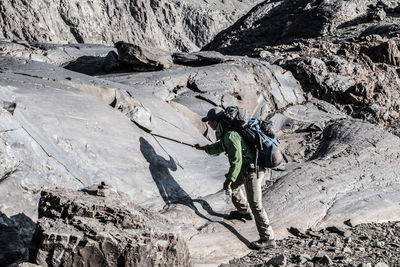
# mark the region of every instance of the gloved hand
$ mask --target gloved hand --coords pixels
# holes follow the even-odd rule
[[[231,187],[232,181],[228,179],[227,178],[223,184],[223,188],[224,190],[228,190],[232,188]]]
[[[194,147],[198,150],[205,150],[204,146],[203,146],[199,144],[195,144]]]

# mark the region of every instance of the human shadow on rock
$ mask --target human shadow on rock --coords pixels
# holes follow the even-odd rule
[[[140,150],[147,162],[149,162],[149,169],[153,179],[154,180],[163,199],[166,204],[181,204],[190,208],[200,217],[210,222],[215,222],[224,226],[235,235],[244,243],[248,246],[249,241],[241,235],[230,225],[221,221],[215,221],[209,218],[200,212],[195,205],[195,202],[199,203],[210,215],[218,217],[225,218],[226,215],[213,211],[212,207],[208,203],[207,201],[200,199],[192,199],[188,193],[180,186],[171,174],[170,171],[176,172],[177,166],[174,159],[169,154],[169,159],[167,160],[163,157],[157,154],[152,145],[147,140],[140,136]]]

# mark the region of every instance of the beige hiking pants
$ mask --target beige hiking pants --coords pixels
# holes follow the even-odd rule
[[[253,170],[248,172],[244,171],[237,179],[231,186],[232,190],[232,201],[234,205],[239,212],[243,214],[252,212],[255,220],[256,226],[260,236],[260,239],[265,240],[274,239],[274,234],[269,222],[268,216],[263,207],[262,202],[262,191],[261,187],[263,178],[266,172],[262,171],[258,171],[258,179],[255,170]],[[240,187],[243,183],[246,191],[247,200],[244,196],[242,191]]]

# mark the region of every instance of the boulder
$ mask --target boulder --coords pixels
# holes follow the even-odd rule
[[[170,68],[173,64],[172,58],[170,54],[161,50],[153,48],[147,48],[132,44],[126,43],[121,41],[114,44],[118,51],[118,59],[122,64],[126,65],[131,69],[135,71],[149,71],[166,69]]]
[[[187,245],[180,235],[173,232],[174,227],[158,214],[151,213],[133,205],[128,196],[117,192],[103,183],[94,190],[93,187],[79,191],[61,189],[49,191],[42,191],[39,206],[39,218],[35,233],[33,237],[30,252],[30,260],[42,266],[65,266],[98,265],[116,266],[122,264],[129,266],[185,266],[189,264],[189,253]],[[108,195],[99,192],[104,189],[108,190]]]

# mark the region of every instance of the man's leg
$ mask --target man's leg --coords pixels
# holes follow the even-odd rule
[[[264,171],[258,171],[258,178],[256,171],[250,171],[247,175],[244,182],[246,190],[248,202],[254,217],[257,229],[259,233],[260,237],[260,241],[266,241],[274,239],[274,234],[269,222],[268,216],[263,207],[262,200],[262,188],[261,190],[262,179],[265,173]]]
[[[232,200],[233,204],[237,210],[240,214],[251,214],[251,210],[249,204],[240,187],[244,182],[244,175],[240,174],[235,182],[233,182],[231,186],[232,192]]]

